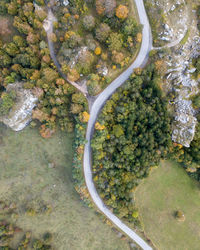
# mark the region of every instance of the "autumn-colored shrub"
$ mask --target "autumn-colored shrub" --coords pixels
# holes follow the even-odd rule
[[[42,126],[41,124],[40,130],[39,130],[42,137],[45,138],[49,138],[55,133],[55,129],[51,129],[45,126],[45,124],[43,124]]]

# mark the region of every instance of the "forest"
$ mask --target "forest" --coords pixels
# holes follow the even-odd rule
[[[193,104],[197,114],[197,123],[195,136],[189,148],[184,147],[180,144],[174,143],[171,140],[173,113],[169,110],[168,101],[164,95],[164,91],[160,87],[163,81],[162,77],[163,73],[166,69],[164,64],[155,51],[151,51],[151,64],[144,70],[140,69],[136,69],[127,83],[114,94],[111,99],[107,102],[100,115],[92,143],[93,153],[93,171],[95,183],[100,195],[104,201],[118,216],[138,223],[137,216],[138,216],[137,209],[134,204],[133,195],[135,189],[142,179],[147,177],[152,167],[157,166],[161,159],[173,159],[179,163],[187,172],[192,177],[200,182],[200,116],[199,112],[200,106],[200,97],[199,93],[192,98]],[[200,66],[200,57],[193,59],[193,65],[196,69],[192,76],[197,80],[199,79]],[[199,10],[197,13],[199,19],[200,14]]]
[[[12,37],[12,41],[4,41],[4,35],[0,36],[0,92],[1,96],[0,101],[0,106],[1,114],[5,114],[9,112],[14,102],[15,94],[6,92],[5,91],[8,84],[19,81],[23,83],[23,87],[32,90],[33,94],[39,98],[39,102],[36,109],[33,112],[33,119],[39,123],[40,125],[39,131],[43,137],[47,138],[54,134],[57,127],[58,127],[69,132],[73,131],[74,125],[74,119],[73,115],[79,113],[87,109],[87,101],[81,93],[77,91],[60,76],[51,59],[46,39],[46,35],[42,24],[47,15],[44,6],[44,1],[40,0],[34,1],[43,8],[39,9],[35,8],[33,2],[28,0],[23,1],[11,0],[13,1],[3,0],[0,3],[0,16],[12,17],[14,27],[17,31],[17,34]]]
[[[89,95],[94,96],[100,93],[105,86],[112,81],[115,76],[124,68],[128,66],[138,49],[141,41],[141,26],[138,25],[132,5],[130,1],[102,0],[89,0],[87,1],[70,1],[70,5],[66,7],[60,6],[55,6],[52,8],[57,20],[54,26],[54,36],[53,40],[58,52],[58,60],[62,67],[62,69],[71,81],[76,81],[81,82],[87,79],[87,84]]]
[[[167,157],[171,143],[170,118],[167,108],[167,100],[163,95],[159,86],[160,78],[157,73],[154,65],[152,64],[146,70],[136,69],[129,80],[118,90],[106,104],[100,115],[92,142],[93,156],[93,170],[95,183],[100,195],[108,206],[120,217],[138,223],[138,213],[133,201],[133,192],[142,179],[148,176],[151,168],[158,165],[160,160]]]
[[[82,94],[60,77],[58,72],[51,59],[46,37],[46,33],[43,27],[43,23],[47,16],[47,9],[44,0],[36,0],[35,2],[28,0],[19,1],[15,0],[2,0],[0,3],[0,16],[12,18],[13,28],[17,29],[17,34],[13,35],[11,41],[5,40],[3,34],[0,34],[0,109],[2,114],[7,114],[14,104],[15,98],[14,93],[5,92],[7,85],[18,81],[22,82],[24,88],[31,89],[33,94],[39,98],[39,102],[32,115],[33,119],[41,124],[39,131],[43,137],[47,138],[53,135],[58,127],[69,132],[73,131],[75,122],[74,116],[83,112],[88,109],[87,101]],[[87,80],[87,87],[90,95],[97,95],[112,79],[109,75],[105,76],[109,71],[114,78],[117,70],[126,66],[131,59],[130,56],[138,47],[141,40],[140,27],[137,23],[135,18],[130,17],[129,8],[129,2],[120,1],[118,4],[115,0],[106,1],[100,0],[96,1],[94,6],[93,1],[75,1],[71,0],[67,7],[60,4],[51,7],[56,16],[57,20],[54,24],[54,32],[51,36],[58,54],[58,59],[62,67],[64,73],[70,81],[81,81],[83,78]]]
[[[173,158],[181,164],[191,176],[200,181],[200,114],[197,114],[198,123],[195,136],[190,148],[185,148],[171,141],[171,117],[168,111],[168,102],[161,88],[162,60],[153,63],[152,60],[146,69],[136,69],[128,81],[112,97],[106,104],[95,126],[95,133],[92,142],[94,180],[100,195],[108,206],[120,217],[139,224],[137,209],[133,201],[133,192],[142,179],[148,176],[152,168],[158,165],[161,159]],[[84,197],[87,196],[82,173],[82,162],[86,124],[89,118],[87,101],[85,97],[61,77],[51,59],[46,37],[46,33],[43,28],[43,23],[47,16],[47,11],[44,0],[36,0],[37,9],[31,0],[0,0],[0,16],[11,17],[13,26],[18,31],[9,42],[0,32],[0,114],[7,114],[12,107],[15,100],[15,93],[6,91],[7,85],[19,81],[23,82],[23,87],[31,90],[39,99],[38,106],[34,109],[32,117],[39,126],[39,130],[42,137],[47,138],[53,135],[57,128],[70,132],[75,128],[77,138],[75,142],[76,150],[73,174],[77,191]],[[86,79],[89,95],[93,96],[99,94],[103,89],[116,75],[117,70],[123,70],[131,61],[131,55],[137,52],[141,42],[141,26],[137,24],[136,16],[130,17],[131,7],[129,2],[124,0],[117,1],[113,0],[79,1],[71,0],[68,7],[58,6],[52,7],[57,19],[54,25],[54,32],[51,37],[54,43],[63,72],[72,81],[81,81]],[[200,64],[200,57],[192,60],[195,68],[194,77],[199,80]],[[193,104],[198,113],[200,106],[200,95],[196,94],[193,98]],[[200,19],[200,7],[196,13]]]

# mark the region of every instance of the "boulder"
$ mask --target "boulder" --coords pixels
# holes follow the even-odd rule
[[[6,91],[10,91],[12,90],[16,92],[16,100],[14,105],[7,115],[3,116],[0,116],[0,121],[15,131],[19,131],[23,129],[28,125],[31,120],[32,112],[33,109],[36,105],[38,98],[34,95],[33,94],[31,90],[23,88],[23,82],[15,82],[17,83],[9,84],[7,87]]]

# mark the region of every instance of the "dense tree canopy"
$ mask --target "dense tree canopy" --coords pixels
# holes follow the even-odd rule
[[[167,110],[167,103],[158,85],[159,80],[154,69],[149,68],[140,75],[133,75],[129,81],[113,95],[111,99],[107,102],[100,115],[99,122],[101,126],[97,126],[92,142],[93,154],[93,165],[94,179],[98,190],[105,203],[114,209],[114,211],[121,216],[133,221],[135,208],[132,202],[132,192],[141,179],[148,176],[150,168],[159,164],[160,159],[166,157],[171,140],[170,131],[170,119]]]
[[[34,8],[33,1],[29,0],[23,0],[19,1],[13,0],[2,0],[0,4],[0,14],[7,14],[4,18],[11,18],[13,21],[13,25],[18,32],[11,37],[11,41],[4,41],[2,36],[0,33],[0,111],[1,115],[7,114],[14,102],[14,93],[6,93],[5,90],[8,84],[13,83],[16,81],[22,81],[25,88],[31,89],[33,93],[39,97],[39,102],[37,108],[33,113],[33,118],[36,119],[42,123],[40,131],[43,137],[48,137],[53,134],[57,125],[63,130],[72,131],[73,129],[73,114],[80,112],[87,108],[87,103],[86,99],[80,102],[81,97],[73,98],[73,95],[76,95],[76,90],[61,78],[60,77],[51,59],[47,43],[46,42],[46,34],[43,29],[42,22],[46,17],[47,10],[44,5],[44,0],[39,0],[35,1],[40,5],[43,6],[42,9]],[[68,40],[69,46],[73,46],[80,42],[80,37],[77,33]],[[75,80],[79,78],[79,73],[75,71],[69,72],[71,78]],[[87,54],[86,61],[92,61],[91,56]],[[13,18],[8,15],[13,15]]]

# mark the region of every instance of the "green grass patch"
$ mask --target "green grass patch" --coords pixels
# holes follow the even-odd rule
[[[187,42],[190,35],[190,29],[188,29],[185,35],[181,41],[180,42],[180,43],[182,46],[185,45],[186,41]]]
[[[74,188],[72,180],[72,161],[73,153],[72,144],[74,135],[60,132],[57,132],[51,139],[43,139],[36,128],[32,129],[28,127],[22,131],[17,133],[0,125],[0,201],[4,201],[8,204],[13,201],[17,206],[15,213],[4,215],[0,209],[0,220],[5,219],[11,222],[25,231],[32,231],[33,237],[40,238],[42,234],[48,231],[52,233],[53,237],[53,247],[57,250],[75,250],[79,249],[84,250],[101,250],[99,249],[125,250],[129,249],[127,242],[123,241],[117,237],[117,235],[109,226],[102,222],[102,219],[92,210],[84,205]],[[47,205],[49,211],[43,211],[44,205]],[[14,241],[12,248],[16,249]]]
[[[144,225],[144,230],[146,234],[152,241],[158,249],[167,249],[188,250],[190,249],[195,250],[199,250],[200,224],[200,215],[199,211],[200,203],[200,191],[199,184],[190,178],[185,171],[174,162],[165,161],[155,170],[151,174],[137,189],[136,194],[136,202],[138,206],[141,219]],[[174,212],[180,209],[185,214],[185,222],[180,222],[174,218]]]

